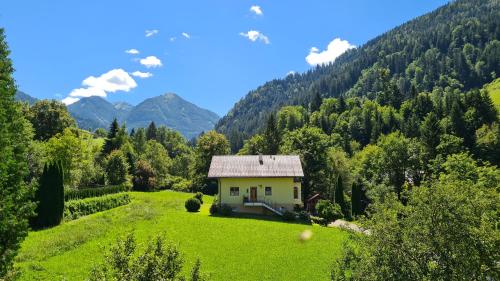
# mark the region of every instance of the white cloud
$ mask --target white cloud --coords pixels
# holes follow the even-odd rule
[[[328,45],[326,50],[320,52],[319,48],[313,47],[311,48],[309,53],[305,58],[308,64],[313,66],[322,64],[326,64],[335,61],[335,59],[343,53],[348,50],[356,47],[355,45],[351,45],[347,40],[342,40],[338,38],[333,39]]]
[[[155,56],[149,56],[147,57],[142,59],[141,58],[139,62],[143,65],[147,67],[147,68],[151,68],[158,67],[162,66],[161,60],[159,59]]]
[[[138,85],[135,81],[127,72],[122,69],[114,69],[98,77],[91,76],[85,79],[82,83],[84,86],[88,86],[90,88],[95,88],[100,89],[106,92],[126,91],[127,92],[131,89],[136,87]]]
[[[136,77],[143,78],[143,79],[146,78],[152,77],[153,75],[152,73],[148,72],[134,71],[136,72],[132,72],[131,75]]]
[[[146,37],[150,37],[155,35],[159,33],[159,30],[155,29],[151,30],[145,30],[145,35]]]
[[[187,39],[190,39],[191,37],[188,33],[184,32],[182,32],[181,35]]]
[[[249,39],[250,41],[255,42],[258,40],[264,43],[265,44],[269,44],[270,42],[269,38],[260,32],[255,30],[251,30],[245,33],[241,31],[240,35]]]
[[[122,69],[113,69],[103,74],[98,77],[92,76],[87,77],[81,84],[85,87],[74,89],[70,92],[69,96],[61,101],[67,105],[74,103],[82,97],[89,97],[93,96],[106,97],[109,92],[113,93],[117,91],[123,91],[127,92],[136,87],[137,87],[137,83],[127,72]]]
[[[170,39],[170,42],[174,42],[176,39],[176,37],[170,37],[169,41]]]
[[[129,54],[135,55],[141,53],[136,49],[131,49],[124,51]]]
[[[79,98],[67,97],[63,99],[60,101],[66,105],[69,105],[74,103],[80,100]]]
[[[71,97],[89,97],[93,96],[106,97],[107,95],[107,93],[103,90],[96,87],[91,87],[87,88],[78,88],[71,91],[69,95]]]
[[[256,14],[257,15],[263,15],[263,13],[261,7],[256,5],[254,5],[250,7],[250,11]]]

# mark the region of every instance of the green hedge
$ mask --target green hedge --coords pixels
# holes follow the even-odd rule
[[[78,200],[73,200],[65,202],[64,211],[64,218],[66,221],[76,219],[80,217],[118,207],[130,203],[131,199],[128,193],[120,193],[116,194],[105,195],[100,197],[89,198]]]
[[[65,189],[65,201],[78,200],[93,197],[98,197],[109,194],[113,194],[122,192],[130,190],[130,183],[123,183],[125,184],[107,186],[101,187],[92,188],[76,189]]]

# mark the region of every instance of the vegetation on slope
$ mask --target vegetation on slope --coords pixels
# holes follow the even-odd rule
[[[290,75],[283,79],[271,81],[251,92],[236,104],[232,110],[218,122],[216,129],[228,136],[233,147],[233,151],[237,151],[242,145],[243,140],[259,131],[268,115],[285,105],[301,105],[310,106],[315,95],[323,97],[338,97],[342,95],[357,96],[367,96],[374,99],[387,90],[382,88],[384,80],[388,80],[397,99],[402,101],[420,92],[449,87],[463,91],[473,88],[478,88],[497,77],[500,72],[499,52],[500,48],[500,3],[494,0],[459,0],[450,3],[430,13],[415,19],[392,30],[368,42],[359,48],[348,51],[330,65],[320,66],[303,74]]]

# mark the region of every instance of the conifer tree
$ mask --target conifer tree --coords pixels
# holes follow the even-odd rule
[[[440,141],[441,129],[439,125],[439,120],[434,112],[430,112],[424,119],[420,128],[421,134],[421,139],[425,146],[426,150],[432,160],[436,155],[436,147],[439,145]]]
[[[319,92],[317,91],[315,91],[311,98],[310,107],[310,112],[314,112],[319,110],[322,103],[322,98]]]
[[[44,166],[44,170],[39,180],[39,185],[35,195],[35,200],[37,204],[36,212],[37,216],[33,220],[32,225],[35,227],[40,228],[58,225],[62,221],[64,208],[64,200],[63,171],[60,163],[55,162],[53,163],[49,163]]]
[[[21,243],[28,233],[28,218],[32,216],[35,205],[32,201],[32,189],[25,184],[24,180],[28,173],[27,156],[27,149],[33,136],[32,130],[29,122],[25,119],[20,106],[14,99],[16,91],[15,83],[12,74],[14,70],[9,55],[9,51],[4,35],[4,30],[0,27],[0,280],[12,269],[12,263]]]
[[[156,126],[154,122],[151,122],[146,131],[146,136],[147,140],[156,140],[157,138],[157,130]]]
[[[106,138],[102,153],[107,156],[112,151],[118,149],[116,146],[116,139],[119,129],[119,125],[116,118],[115,118],[111,124],[110,127],[107,138]]]
[[[271,155],[274,155],[278,153],[281,140],[280,132],[279,132],[274,114],[271,114],[269,117],[266,128],[264,134],[265,139],[266,143],[266,149],[263,153]]]

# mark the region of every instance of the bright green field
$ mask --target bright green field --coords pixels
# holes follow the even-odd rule
[[[489,93],[491,97],[493,102],[500,113],[500,78],[498,78],[492,82],[485,87]]]
[[[196,257],[200,257],[204,271],[210,273],[213,280],[328,280],[329,270],[333,260],[340,252],[342,242],[348,234],[340,230],[255,217],[237,218],[213,217],[208,214],[209,202],[205,202],[200,213],[189,213],[184,210],[184,202],[191,194],[164,191],[156,193],[131,193],[133,200],[129,205],[89,216],[43,231],[31,232],[23,244],[16,262],[22,272],[21,280],[84,280],[93,265],[101,261],[104,253],[103,248],[130,231],[134,231],[138,243],[142,246],[153,236],[159,233],[164,233],[168,240],[178,244],[186,259],[185,268],[190,269]],[[305,228],[313,231],[312,239],[302,244],[297,237]],[[205,196],[205,201],[213,200]]]

